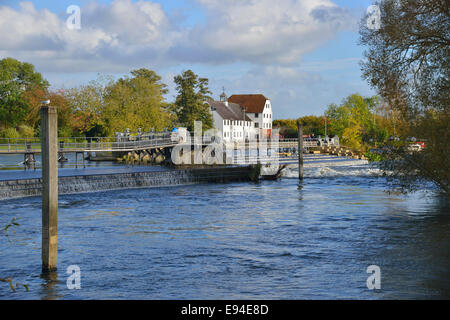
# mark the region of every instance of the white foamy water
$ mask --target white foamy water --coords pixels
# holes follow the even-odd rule
[[[377,176],[381,176],[382,173],[380,169],[372,165],[366,160],[362,160],[345,157],[330,155],[322,155],[304,154],[304,173],[305,177],[332,177],[355,176],[364,177]],[[282,177],[293,178],[298,178],[298,160],[296,157],[284,158],[263,158],[258,159],[254,158],[247,159],[243,158],[234,159],[234,163],[244,165],[250,163],[254,163],[259,162],[263,165],[260,172],[264,175],[271,175],[276,173],[280,165],[288,165],[282,172]]]
[[[368,177],[373,176],[381,176],[382,173],[381,170],[368,164],[366,160],[354,160],[338,163],[340,164],[326,162],[322,163],[317,163],[313,165],[305,165],[304,170],[304,177],[329,177],[352,176]],[[283,170],[282,175],[283,177],[292,178],[298,178],[298,165],[290,164],[287,168]]]

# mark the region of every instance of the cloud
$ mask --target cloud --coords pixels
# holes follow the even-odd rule
[[[81,10],[81,30],[70,30],[66,24],[66,19],[70,16],[64,14],[58,15],[46,9],[37,10],[31,2],[21,2],[17,10],[4,6],[0,6],[0,31],[1,55],[25,59],[38,64],[48,71],[61,71],[65,72],[84,71],[102,71],[113,72],[128,71],[131,65],[135,65],[150,60],[158,60],[172,44],[171,42],[177,37],[177,32],[172,32],[168,18],[159,4],[144,1],[132,2],[128,0],[114,0],[111,4],[103,5],[92,2]]]
[[[13,8],[0,3],[0,58],[8,56],[35,64],[39,71],[52,78],[52,82],[68,87],[95,77],[96,72],[119,75],[136,68],[145,67],[156,70],[164,70],[163,79],[169,86],[171,97],[175,94],[173,80],[174,75],[186,68],[199,68],[202,74],[210,79],[210,88],[217,93],[225,85],[227,93],[262,93],[272,99],[276,118],[291,117],[308,114],[320,114],[329,103],[336,102],[353,92],[369,92],[359,79],[358,58],[322,59],[318,61],[301,62],[302,57],[333,39],[343,30],[354,30],[359,20],[355,14],[327,0],[195,0],[200,8],[179,8],[169,13],[164,11],[160,4],[149,1],[114,0],[107,4],[93,1],[81,8],[81,30],[69,30],[65,22],[69,16],[66,12],[53,12],[47,9],[38,9],[30,2],[22,2]],[[183,17],[180,12],[189,12],[192,16]]]
[[[224,64],[236,62],[244,62],[263,65],[286,65],[298,63],[303,55],[314,50],[337,35],[339,31],[351,28],[349,21],[355,21],[347,11],[334,4],[329,0],[280,0],[276,2],[269,0],[197,0],[205,14],[205,19],[191,26],[181,26],[164,11],[160,4],[149,1],[115,0],[108,4],[90,3],[81,9],[81,30],[69,30],[66,25],[67,13],[53,13],[47,9],[37,10],[31,2],[21,2],[16,10],[7,6],[0,6],[0,56],[10,56],[35,63],[42,71],[71,72],[127,72],[132,68],[141,66],[156,67],[172,66],[182,63],[197,63]]]
[[[219,62],[223,61],[230,62],[241,61],[264,64],[271,64],[275,63],[288,64],[297,63],[303,54],[311,52],[337,35],[340,31],[352,28],[355,22],[349,11],[342,9],[328,0],[279,0],[275,2],[271,0],[197,0],[200,4],[204,6],[206,11],[206,24],[194,27],[186,41],[172,50],[175,56],[179,56],[189,51],[195,51],[194,47],[203,49],[203,54],[187,55],[194,62],[202,61]]]
[[[228,95],[237,94],[260,93],[271,99],[274,109],[274,118],[281,118],[292,117],[304,114],[320,114],[329,102],[324,96],[328,96],[327,87],[331,84],[324,80],[320,74],[302,71],[299,67],[263,66],[259,67],[255,67],[240,75],[230,78],[226,77],[222,78],[212,78],[210,82],[213,92],[220,93],[223,85]]]

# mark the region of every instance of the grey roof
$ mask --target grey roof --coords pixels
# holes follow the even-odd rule
[[[215,109],[216,112],[225,120],[244,120],[244,111],[243,107],[238,104],[228,102],[228,106],[226,106],[224,102],[216,101],[208,101],[208,104]],[[245,114],[245,121],[252,121],[249,117]]]

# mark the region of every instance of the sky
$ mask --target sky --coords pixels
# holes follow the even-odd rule
[[[217,99],[225,87],[225,94],[262,93],[271,100],[275,119],[294,118],[307,115],[321,115],[330,103],[339,103],[350,94],[357,93],[367,96],[376,94],[362,78],[359,64],[363,57],[364,48],[358,45],[358,25],[373,1],[367,0],[156,0],[149,1],[115,0],[48,0],[30,1],[0,0],[0,58],[11,57],[34,64],[36,68],[52,85],[52,89],[77,87],[95,79],[101,74],[120,78],[139,68],[155,70],[169,87],[167,101],[173,101],[176,93],[173,81],[174,76],[190,69],[200,76],[208,78],[213,97]],[[74,22],[67,10],[72,4],[80,7],[80,29],[68,28],[67,21]]]

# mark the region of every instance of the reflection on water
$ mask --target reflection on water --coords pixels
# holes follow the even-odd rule
[[[61,284],[58,281],[58,272],[56,271],[51,271],[53,272],[49,272],[41,274],[40,277],[43,281],[39,289],[40,293],[39,295],[41,299],[48,300],[54,300],[61,299],[65,296],[64,295],[58,293],[58,288]]]
[[[386,186],[383,178],[364,172],[363,168],[329,168],[342,174],[320,176],[317,168],[306,169],[304,182],[299,184],[297,179],[286,178],[279,182],[196,185],[160,188],[124,190],[60,196],[58,274],[53,280],[40,277],[40,198],[19,199],[0,202],[0,226],[15,216],[21,217],[20,224],[6,241],[0,237],[0,275],[10,276],[30,286],[30,293],[18,290],[15,294],[0,286],[0,298],[7,299],[277,299],[381,299],[450,298],[450,220],[448,199],[430,192],[404,196],[384,193]],[[366,267],[373,264],[380,266],[382,274],[381,291],[371,291],[366,288]],[[70,265],[78,265],[81,269],[81,290],[67,290],[65,269]]]

